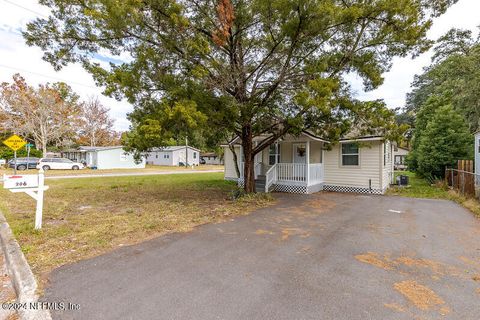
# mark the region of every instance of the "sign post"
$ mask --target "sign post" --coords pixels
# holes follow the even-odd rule
[[[14,174],[16,174],[17,168],[17,155],[16,151],[22,148],[27,142],[23,139],[17,135],[12,135],[7,139],[3,141],[3,145],[4,144],[14,151]]]
[[[30,143],[28,143],[26,144],[27,152],[27,163],[26,170],[30,169],[29,168],[30,160],[30,155],[31,147],[34,145]]]
[[[38,175],[4,175],[4,188],[9,190],[14,193],[24,192],[30,196],[37,201],[36,207],[35,222],[35,229],[39,230],[42,226],[43,205],[44,195],[44,191],[48,190],[49,187],[44,185],[44,170],[40,168]]]

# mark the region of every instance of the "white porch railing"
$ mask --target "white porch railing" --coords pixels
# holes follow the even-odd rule
[[[255,178],[265,173],[266,179],[265,187],[268,191],[272,184],[278,183],[297,185],[312,185],[322,183],[324,180],[324,166],[320,163],[311,164],[279,163],[270,167],[262,163],[255,163],[254,168]],[[244,176],[244,164],[242,161],[239,166],[241,177],[242,179]]]
[[[307,164],[283,163],[279,163],[276,165],[277,169],[277,175],[278,181],[301,182],[307,182]]]
[[[278,172],[277,169],[276,165],[272,165],[268,170],[265,175],[266,175],[265,188],[265,192],[269,192],[270,187],[278,180],[277,175]]]
[[[308,182],[310,186],[311,185],[321,183],[324,181],[324,169],[323,164],[319,163],[315,163],[317,164],[310,164],[309,171],[309,178]]]

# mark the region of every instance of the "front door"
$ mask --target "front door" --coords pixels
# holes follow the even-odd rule
[[[306,155],[307,157],[306,150],[306,144],[302,143],[297,143],[299,144],[293,144],[293,163],[298,164],[306,164]]]

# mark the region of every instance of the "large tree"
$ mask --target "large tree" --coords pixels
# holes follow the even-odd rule
[[[81,104],[81,109],[79,123],[78,122],[79,135],[77,142],[81,144],[86,144],[90,146],[103,146],[118,143],[118,134],[113,130],[114,121],[109,114],[109,109],[102,104],[97,97],[90,97],[87,101]]]
[[[148,134],[149,144],[143,139],[130,139],[139,143],[136,148],[141,151],[171,135],[167,126],[161,125],[167,110],[180,103],[188,116],[193,114],[193,121],[206,119],[208,127],[223,133],[233,133],[241,137],[244,155],[245,190],[249,192],[254,190],[253,161],[255,155],[286,134],[297,134],[302,130],[308,129],[334,141],[355,123],[367,132],[374,125],[392,124],[393,115],[380,102],[362,103],[352,99],[348,85],[342,76],[353,71],[363,77],[365,89],[373,89],[382,84],[382,73],[389,69],[392,57],[418,54],[428,49],[431,44],[425,34],[432,24],[431,17],[441,15],[455,0],[179,0],[154,0],[132,1],[102,0],[39,0],[52,9],[49,19],[39,19],[29,24],[24,35],[29,45],[39,46],[45,53],[44,58],[57,69],[73,62],[81,62],[94,76],[98,84],[107,86],[105,92],[118,98],[125,97],[137,107],[132,118],[134,131]],[[103,51],[117,56],[122,53],[130,55],[123,64],[111,64],[108,69],[91,59]],[[258,136],[264,137],[255,147],[251,140]],[[182,129],[188,131],[192,122]]]
[[[417,156],[418,166],[417,172],[423,176],[433,178],[444,177],[445,166],[454,166],[459,159],[471,159],[473,155],[473,137],[470,133],[465,119],[455,111],[451,105],[444,105],[436,109],[431,117],[426,124],[425,128],[421,137],[416,137],[418,140]]]
[[[65,141],[73,139],[75,135],[76,126],[80,109],[78,102],[78,98],[66,84],[60,83],[40,85],[36,88],[27,84],[26,82],[20,75],[16,74],[13,78],[13,82],[9,83],[5,82],[0,85],[0,113],[4,119],[1,127],[9,131],[34,139],[37,149],[42,150],[44,157],[47,151],[47,146],[53,143],[60,144]]]
[[[442,96],[444,100],[449,100],[455,110],[460,114],[464,116],[468,123],[471,132],[477,131],[480,126],[480,38],[475,40],[471,31],[452,29],[439,39],[438,45],[434,49],[434,55],[432,64],[425,69],[424,73],[416,76],[413,85],[413,91],[408,95],[407,104],[407,111],[418,113],[431,96]]]

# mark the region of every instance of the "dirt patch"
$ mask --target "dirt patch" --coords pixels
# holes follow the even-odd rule
[[[255,234],[260,235],[273,235],[274,233],[274,232],[262,229],[257,229],[259,230],[256,230]]]
[[[394,261],[398,264],[402,264],[409,267],[416,268],[426,268],[430,269],[433,273],[442,275],[446,273],[446,269],[447,269],[445,265],[439,262],[427,259],[415,259],[407,256],[403,256],[403,257],[398,258]]]
[[[387,308],[391,309],[395,311],[401,312],[405,312],[405,309],[400,305],[395,303],[391,303],[389,304],[385,303],[384,306]]]
[[[330,201],[323,199],[315,198],[317,199],[312,199],[306,202],[305,205],[311,208],[313,208],[317,209],[317,213],[320,212],[322,212],[330,210],[336,206],[336,203],[332,201]]]
[[[474,275],[472,278],[472,280],[476,281],[480,281],[480,275]]]
[[[476,288],[476,293],[480,295],[480,288],[478,288],[477,290]]]
[[[310,232],[304,230],[299,228],[283,228],[282,231],[282,235],[281,240],[283,241],[288,240],[289,237],[292,236],[296,235],[302,237],[300,238],[305,238],[310,236]]]
[[[398,291],[408,300],[412,303],[419,309],[426,311],[438,306],[445,304],[445,301],[437,295],[434,291],[427,287],[420,284],[413,280],[408,280],[400,282],[394,284],[394,288]],[[446,309],[442,310],[445,311]]]
[[[383,259],[377,253],[369,252],[368,253],[354,256],[356,259],[361,262],[376,266],[385,270],[394,270],[394,266],[392,262],[387,258],[389,257],[384,256]]]
[[[311,246],[305,246],[301,248],[299,248],[301,249],[297,251],[297,253],[301,253],[306,254],[310,252],[311,248]]]
[[[441,308],[440,309],[439,311],[440,315],[444,316],[448,315],[451,311],[450,308],[449,308],[445,306]]]
[[[397,269],[397,271],[403,274],[408,274],[399,269],[402,265],[412,269],[428,269],[432,274],[432,280],[439,280],[441,276],[447,275],[452,276],[462,276],[462,272],[458,269],[452,266],[449,266],[437,261],[426,259],[418,259],[408,256],[404,256],[394,259],[387,255],[382,256],[376,253],[368,252],[370,253],[355,256],[356,259],[362,262],[367,263],[386,270],[392,270]]]

